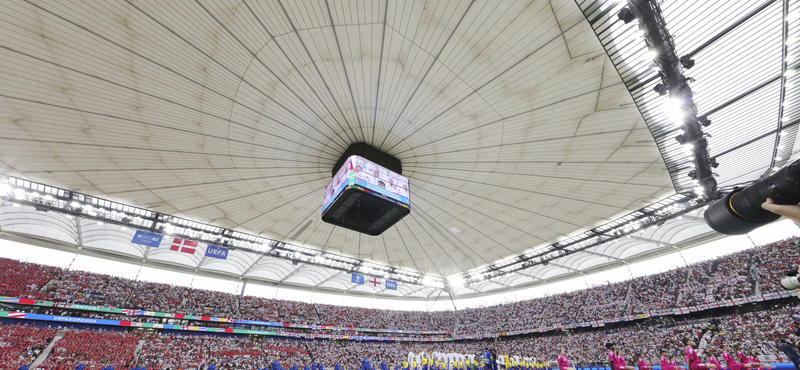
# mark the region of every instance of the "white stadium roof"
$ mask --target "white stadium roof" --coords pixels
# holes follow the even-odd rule
[[[677,144],[654,137],[661,117],[648,109],[655,98],[629,89],[650,77],[647,69],[635,68],[619,61],[639,52],[645,44],[609,57],[607,46],[629,36],[602,28],[622,4],[612,1],[537,0],[529,1],[322,1],[276,0],[50,2],[8,1],[0,15],[0,170],[2,174],[314,250],[440,277],[476,271],[544,248],[660,202],[681,199],[689,170]],[[81,250],[99,256],[190,272],[194,271],[318,289],[423,298],[442,293],[437,287],[401,283],[396,292],[364,285],[354,287],[347,272],[236,248],[224,262],[131,244],[132,229],[6,203],[0,207],[0,227],[5,237],[64,250]],[[411,186],[411,214],[379,237],[367,236],[320,221],[323,194],[332,168],[349,144],[365,142],[400,159]],[[660,255],[718,237],[703,222],[701,208],[675,219],[577,252],[452,290],[462,296],[537,284]],[[752,173],[769,169],[771,151],[762,160],[746,153],[771,149],[777,133],[760,128],[751,133],[730,123],[735,136],[722,132],[725,154],[744,159],[748,167],[736,173],[736,161],[720,157],[721,186],[752,180]],[[716,8],[693,8],[699,19],[686,23],[677,16],[687,9],[665,1],[664,14],[683,34],[696,33],[691,45],[730,45],[718,28],[701,28],[702,14],[715,14]],[[732,7],[723,16],[736,21],[755,11],[765,39],[780,36],[781,19],[771,16],[782,2],[770,1],[758,9]],[[724,106],[768,110],[780,103],[774,83],[770,91],[755,91]],[[792,154],[798,114],[796,106],[783,113],[791,142],[781,149],[786,160]],[[698,104],[720,105],[732,98],[709,86]],[[761,134],[757,149],[739,145]],[[720,108],[720,123],[736,113]],[[732,57],[727,49],[712,55]],[[764,128],[778,123],[764,118]],[[786,97],[797,100],[796,88]],[[642,90],[652,91],[651,79]],[[698,72],[704,60],[698,53]]]

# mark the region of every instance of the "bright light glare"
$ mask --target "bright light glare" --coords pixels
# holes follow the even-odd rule
[[[664,103],[664,108],[665,112],[668,116],[675,124],[679,126],[684,124],[685,112],[683,111],[681,102],[677,99],[669,99]]]
[[[0,184],[0,194],[6,195],[12,192],[12,188],[9,185],[5,184]]]
[[[787,69],[785,73],[785,77],[791,77],[795,75],[796,74],[796,70],[792,69]]]
[[[436,281],[433,277],[429,276],[424,276],[422,280],[422,284],[429,287],[438,286],[438,285]]]
[[[167,234],[173,234],[175,230],[175,228],[174,226],[170,224],[166,224],[164,228],[164,232]]]
[[[451,287],[458,288],[463,286],[465,282],[463,277],[460,275],[453,275],[448,278],[448,281]]]

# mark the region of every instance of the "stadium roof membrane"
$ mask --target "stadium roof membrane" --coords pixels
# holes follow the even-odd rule
[[[614,13],[624,4],[611,0],[449,1],[131,1],[8,2],[0,16],[0,173],[299,246],[443,277],[468,272],[544,247],[658,202],[685,191],[687,180],[675,174],[690,169],[676,141],[659,137],[661,113],[653,113],[652,80],[638,89],[628,89],[651,77],[652,70],[619,59],[640,58],[645,43],[635,46]],[[664,0],[663,11],[681,51],[708,44],[697,56],[698,110],[725,106],[715,111],[711,154],[720,149],[720,185],[754,180],[752,173],[769,170],[780,98],[774,82],[752,91],[751,87],[780,74],[780,65],[773,66],[781,44],[781,1],[751,2],[749,7]],[[429,297],[441,289],[402,283],[395,292],[368,285],[353,286],[346,272],[235,250],[223,262],[130,244],[133,230],[5,203],[0,214],[0,226],[5,234],[49,240],[55,248],[70,249],[78,245],[97,254],[188,270],[198,270],[291,285],[410,297]],[[411,186],[411,214],[381,236],[371,237],[321,222],[322,195],[335,162],[350,143],[365,142],[400,159]],[[462,287],[453,293],[465,295],[534,284],[665,253],[711,235],[699,210],[652,228],[539,265]],[[788,142],[780,149],[785,161],[793,152],[798,113],[796,103],[783,113]],[[735,55],[738,48],[760,45],[756,60]],[[724,74],[748,80],[729,87]],[[797,89],[786,89],[786,101],[797,101]],[[747,65],[740,70],[718,72],[736,66],[734,59]],[[709,17],[725,20],[709,27]],[[734,24],[734,29],[719,37],[724,27]]]

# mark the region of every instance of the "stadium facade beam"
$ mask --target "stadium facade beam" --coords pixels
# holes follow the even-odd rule
[[[653,243],[660,246],[671,246],[669,245],[671,244],[660,241],[640,236],[632,235],[630,235],[625,238],[628,238],[645,242],[649,243]]]
[[[582,250],[584,251],[580,251],[580,253],[583,253],[597,256],[607,258],[611,260],[622,262],[624,262],[624,260],[619,258],[604,254],[587,250]]]

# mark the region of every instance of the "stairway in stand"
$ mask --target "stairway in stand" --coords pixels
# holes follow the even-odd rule
[[[63,338],[66,333],[66,330],[62,329],[56,333],[56,335],[54,338],[36,359],[30,366],[31,369],[33,369],[40,365],[47,357],[50,353],[56,342]]]
[[[145,343],[145,340],[143,339],[139,341],[137,346],[135,350],[134,364],[137,364],[141,353],[141,349],[142,349]]]

